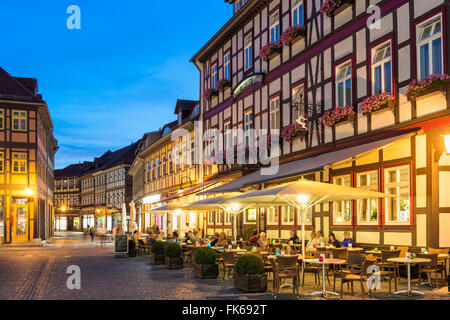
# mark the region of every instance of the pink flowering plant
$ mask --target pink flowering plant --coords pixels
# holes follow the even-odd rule
[[[360,106],[360,111],[364,114],[370,113],[380,109],[387,103],[395,101],[395,96],[394,96],[387,92],[382,92],[384,93],[374,95],[364,100]]]
[[[291,143],[292,143],[293,139],[300,136],[304,137],[307,133],[307,129],[299,123],[298,122],[294,122],[284,127],[281,133],[281,137],[285,140]]]
[[[259,55],[261,59],[266,60],[266,61],[270,59],[271,56],[275,53],[280,51],[282,47],[282,45],[277,43],[269,43],[261,49]]]
[[[340,7],[348,1],[342,0],[326,0],[323,4],[320,10],[321,13],[326,15],[330,17],[333,15],[334,11]]]
[[[286,45],[291,45],[296,38],[304,33],[305,29],[304,27],[300,25],[295,25],[297,26],[290,26],[280,37],[281,42]]]
[[[219,90],[223,90],[227,87],[231,86],[231,82],[227,79],[221,79],[221,81],[220,79],[216,85],[216,89]]]
[[[409,99],[414,99],[431,89],[442,84],[450,84],[450,75],[438,75],[434,74],[429,76],[421,81],[415,80],[410,84],[406,92]]]
[[[335,125],[347,117],[355,114],[354,108],[351,106],[337,106],[333,109],[328,111],[323,115],[322,120],[323,124],[329,127],[331,127]]]
[[[206,100],[208,100],[212,98],[213,96],[217,95],[217,90],[212,88],[205,90],[203,94],[203,98]]]

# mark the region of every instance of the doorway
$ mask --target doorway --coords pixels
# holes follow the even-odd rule
[[[12,210],[11,228],[12,234],[12,241],[17,242],[28,241],[29,228],[28,225],[29,212],[28,207],[28,199],[14,199]]]

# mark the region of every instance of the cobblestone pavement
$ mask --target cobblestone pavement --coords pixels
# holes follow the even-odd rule
[[[270,283],[267,293],[253,294],[246,294],[234,289],[232,281],[227,279],[223,284],[221,280],[201,280],[194,277],[188,264],[181,270],[168,270],[163,266],[152,266],[149,262],[149,256],[141,256],[134,258],[114,258],[112,245],[101,247],[99,242],[92,243],[81,234],[66,235],[62,234],[53,241],[53,243],[42,248],[0,248],[0,299],[31,299],[35,300],[46,299],[60,300],[99,299],[142,300],[174,299],[215,300],[219,299],[234,300],[272,300]],[[390,299],[394,300],[405,299],[450,299],[447,286],[438,290],[427,287],[420,288],[427,294],[423,297],[388,296],[387,291],[388,285],[384,283],[381,291],[376,293],[376,299]],[[81,272],[81,290],[68,290],[66,283],[68,277],[67,268],[72,265],[80,266]],[[305,287],[301,289],[301,299],[323,299],[318,297],[310,297],[309,294],[319,289],[313,285],[313,276],[307,274]],[[358,285],[355,285],[355,295],[351,296],[346,288],[345,300],[354,299],[362,299]],[[279,299],[295,299],[290,288],[282,289]],[[403,290],[406,286],[406,280],[402,279],[399,287]]]

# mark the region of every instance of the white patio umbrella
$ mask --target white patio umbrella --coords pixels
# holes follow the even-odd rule
[[[130,205],[130,222],[131,228],[133,231],[136,227],[137,229],[136,216],[136,211],[134,203],[134,201],[132,201]]]
[[[122,228],[124,232],[126,232],[128,231],[127,224],[127,212],[126,205],[127,204],[123,203],[122,208]]]
[[[301,180],[261,190],[250,192],[225,200],[225,203],[229,203],[233,206],[237,206],[241,207],[246,204],[251,204],[259,206],[279,204],[277,205],[289,204],[300,210],[302,219],[302,254],[305,255],[305,214],[308,209],[320,203],[327,203],[335,201],[346,201],[364,199],[371,199],[391,197],[396,197],[391,195],[367,190],[319,182],[302,179]]]

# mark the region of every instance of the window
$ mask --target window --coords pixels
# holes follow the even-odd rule
[[[357,213],[358,225],[375,225],[378,223],[379,211],[379,199],[364,199],[357,201]],[[370,171],[372,172],[357,173],[357,187],[363,189],[373,191],[378,191],[378,171]]]
[[[333,225],[351,225],[352,215],[352,201],[338,201],[333,203]],[[350,173],[349,175],[345,175],[333,177],[333,184],[344,186],[351,186],[351,178]]]
[[[21,111],[13,110],[13,114],[12,118],[13,124],[13,130],[18,131],[26,131],[27,129],[27,112],[25,111]]]
[[[217,212],[215,216],[216,216],[216,225],[222,225],[223,223],[223,214],[221,212]]]
[[[395,198],[385,198],[385,224],[410,224],[410,170],[409,165],[405,166],[390,168],[384,170],[385,178],[385,192],[388,194],[395,195]]]
[[[253,115],[252,111],[251,111],[244,113],[244,120],[245,138],[245,146],[249,146],[250,144],[250,140],[251,136],[253,138],[250,131],[253,129]]]
[[[4,109],[0,109],[0,130],[4,130]]]
[[[417,49],[419,78],[421,79],[425,78],[431,74],[443,74],[443,60],[442,29],[441,14],[417,26]]]
[[[304,13],[303,0],[292,0],[292,22],[294,26],[300,25],[298,26],[304,26]]]
[[[231,128],[231,122],[229,121],[224,124],[224,132],[225,146],[225,150],[228,150],[231,146],[232,148],[233,140],[233,136]]]
[[[304,106],[304,85],[302,84],[292,89],[292,103],[293,121],[296,121],[304,117],[304,114],[302,114],[302,106]]]
[[[294,207],[290,206],[282,206],[281,209],[282,224],[285,225],[293,225],[294,223]]]
[[[227,80],[231,81],[231,53],[226,53],[224,57],[224,78]]]
[[[227,225],[231,225],[232,223],[232,216],[230,212],[225,212],[225,224]]]
[[[275,98],[270,100],[270,126],[271,130],[279,130],[280,128],[280,101],[279,96]]]
[[[170,128],[166,128],[163,133],[163,136],[165,136],[171,132],[171,129]]]
[[[12,153],[12,172],[15,173],[26,173],[27,171],[27,154],[25,153]]]
[[[270,19],[270,42],[273,43],[279,43],[280,41],[280,26],[279,17],[279,13],[278,11],[276,12],[270,16],[269,21]]]
[[[4,172],[4,152],[0,152],[0,172]]]
[[[336,68],[336,100],[338,106],[352,106],[352,73],[351,62],[348,62]]]
[[[311,207],[309,208],[308,208],[305,214],[305,225],[312,225],[313,208]],[[300,225],[302,224],[301,210],[297,210],[297,224]]]
[[[385,92],[392,93],[392,64],[391,45],[391,41],[387,41],[389,42],[383,44],[372,50],[372,90],[374,94],[379,94]]]
[[[218,81],[217,67],[217,63],[216,63],[212,65],[211,72],[211,88],[216,88],[216,85]]]
[[[208,224],[210,225],[214,225],[214,212],[209,212],[208,215]]]
[[[244,61],[245,65],[245,71],[246,71],[252,68],[253,64],[253,36],[254,35],[250,34],[246,37],[245,36],[244,45],[244,53],[245,57]]]
[[[194,110],[193,115],[194,117],[198,115],[199,113],[200,115],[200,105],[199,105],[195,107]]]
[[[273,207],[269,207],[267,211],[267,224],[270,225],[278,225],[279,223],[278,211],[278,207],[277,207],[271,206]]]

